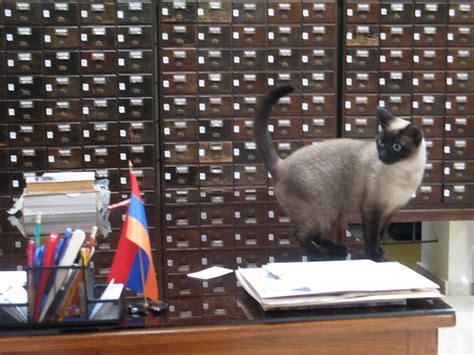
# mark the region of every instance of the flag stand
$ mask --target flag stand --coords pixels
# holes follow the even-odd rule
[[[158,302],[150,302],[147,297],[146,293],[144,271],[142,253],[140,249],[138,253],[139,257],[140,273],[143,291],[143,303],[139,302],[136,304],[132,304],[128,305],[128,310],[129,314],[138,316],[151,315],[158,315],[165,311],[168,307],[167,303],[158,300]],[[133,173],[133,163],[129,160],[128,162],[130,175]]]

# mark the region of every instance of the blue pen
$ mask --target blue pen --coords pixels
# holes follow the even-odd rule
[[[40,247],[35,250],[34,267],[36,268],[40,268],[42,265],[42,261],[44,253],[44,245],[41,245]],[[35,269],[34,278],[34,285],[35,289],[38,287],[41,271],[38,269]]]
[[[59,263],[63,257],[66,249],[67,249],[68,244],[72,235],[72,230],[71,228],[67,228],[62,238],[58,247],[57,252],[55,256],[55,265],[59,265]]]

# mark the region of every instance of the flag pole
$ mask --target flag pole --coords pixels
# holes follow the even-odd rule
[[[139,258],[140,270],[140,274],[142,283],[143,291],[144,303],[145,307],[149,307],[149,304],[146,296],[145,281],[144,274],[144,270],[142,256],[142,250],[140,247],[138,250]],[[130,175],[133,171],[133,166],[131,161],[129,160],[128,162]]]

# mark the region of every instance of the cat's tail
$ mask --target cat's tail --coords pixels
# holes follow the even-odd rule
[[[277,87],[269,92],[259,103],[256,109],[254,117],[254,134],[256,141],[258,153],[259,152],[263,158],[268,169],[274,178],[276,177],[276,167],[280,159],[275,148],[274,148],[270,134],[268,130],[268,121],[274,104],[276,104],[280,98],[294,91],[293,86],[289,85]]]

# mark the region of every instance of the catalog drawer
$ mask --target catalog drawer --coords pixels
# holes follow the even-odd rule
[[[233,126],[234,140],[250,140],[254,139],[253,126],[254,122],[252,118],[240,119],[242,118],[236,118],[238,119],[233,119]]]
[[[425,70],[444,70],[446,63],[446,50],[443,48],[431,48],[427,49],[415,48],[413,54],[413,68],[416,70],[422,69]]]
[[[264,226],[246,227],[238,226],[235,230],[235,236],[234,236],[236,248],[240,249],[242,248],[246,249],[263,248],[267,246],[266,227]]]
[[[262,185],[267,185],[267,170],[265,166],[257,164],[255,165],[246,165],[235,164],[234,167],[234,182],[235,186]],[[251,189],[248,191],[239,192],[239,193],[245,201],[253,199],[256,195],[257,191]]]
[[[152,26],[121,26],[117,28],[117,48],[129,48],[133,49],[140,48],[151,48],[153,45],[153,30]]]
[[[5,34],[5,49],[10,50],[40,50],[42,41],[42,28],[39,26],[5,26],[4,30]]]
[[[413,116],[412,121],[414,123],[421,127],[426,138],[427,137],[442,137],[444,134],[444,116],[436,116],[426,115],[424,116]]]
[[[347,71],[346,74],[345,87],[347,92],[352,93],[350,92],[359,93],[364,93],[377,92],[378,90],[379,74],[383,79],[383,75],[384,76],[390,75],[390,73],[379,72],[373,71]],[[381,87],[381,90],[386,89],[385,87]]]
[[[141,190],[154,190],[156,187],[156,183],[155,168],[150,168],[145,167],[143,168],[134,168],[134,173],[140,186]],[[128,169],[121,169],[119,179],[120,177],[120,188],[122,192],[131,190],[130,179],[130,175]],[[155,204],[155,202],[152,203]]]
[[[474,114],[474,94],[466,94],[462,95],[452,94],[446,94],[446,114],[452,114],[456,115],[461,114],[461,115],[468,114]]]
[[[243,96],[233,96],[233,100],[234,116],[239,117],[253,117],[258,103],[260,99],[261,101],[262,96],[249,96],[251,95]]]
[[[202,269],[201,258],[201,251],[195,251],[187,250],[186,252],[178,251],[165,251],[165,261],[167,269],[166,274],[186,274],[192,272],[200,271]]]
[[[192,71],[197,69],[197,53],[196,49],[168,49],[164,48],[161,52],[161,64],[160,66],[164,72],[169,71]]]
[[[214,72],[209,73],[199,73],[197,79],[198,85],[198,89],[199,93],[206,94],[217,94],[232,93],[232,73],[228,72],[222,73]]]
[[[207,296],[203,297],[203,315],[205,318],[216,319],[227,319],[230,317],[235,317],[242,311],[238,306],[234,296],[225,296],[225,294],[234,294],[236,287],[236,281],[234,275],[231,274],[211,279],[202,281],[202,293]]]
[[[37,24],[41,24],[41,5],[40,1],[19,2],[13,1],[4,1],[3,8],[4,16],[3,18],[6,24],[24,25]]]
[[[268,191],[266,187],[247,186],[245,187],[234,187],[234,203],[240,203],[261,202],[269,200]],[[266,176],[267,174],[266,170],[262,170],[261,176]],[[266,179],[264,182],[258,185],[266,185]],[[238,165],[234,170],[237,170]],[[265,166],[259,166],[263,168]]]
[[[154,11],[157,9],[153,6],[153,2],[150,0],[147,0],[138,2],[122,1],[117,2],[117,23],[122,24],[151,24],[153,19]]]
[[[301,62],[301,53],[300,49],[290,48],[283,48],[279,49],[267,49],[267,70],[291,70],[292,68],[299,67]]]
[[[199,189],[199,202],[202,204],[212,204],[233,203],[233,189],[230,187],[203,187]]]
[[[445,203],[474,203],[474,184],[444,184],[444,189],[443,194]]]
[[[234,232],[233,228],[211,227],[202,227],[200,233],[200,245],[202,249],[218,249],[233,248],[235,247]]]
[[[298,248],[294,248],[296,249],[270,249],[268,252],[268,262],[272,263],[275,262],[299,262],[303,260],[302,250]]]
[[[165,120],[163,123],[163,133],[167,141],[196,141],[198,129],[196,120],[190,120],[176,119],[174,120]]]
[[[378,81],[379,83],[380,92],[385,93],[397,93],[408,92],[412,91],[412,71],[384,71],[379,73],[379,77]]]
[[[11,170],[46,170],[46,148],[10,148],[8,156],[9,164]]]
[[[234,71],[264,71],[267,69],[266,64],[267,60],[266,51],[265,49],[241,49],[235,49],[233,52],[233,67]],[[217,69],[225,70],[231,66],[229,64],[228,66],[216,68]]]
[[[115,1],[107,0],[103,0],[99,3],[89,3],[81,2],[80,15],[81,13],[81,22],[84,24],[114,24],[116,20],[116,5]]]
[[[199,163],[232,163],[232,141],[221,141],[219,142],[203,142],[199,143]]]
[[[378,123],[372,113],[371,117],[360,117],[346,116],[344,120],[344,136],[354,138],[372,138],[376,135]]]
[[[161,2],[160,17],[160,22],[180,22],[189,23],[196,22],[197,14],[196,10],[197,8],[197,2],[193,0],[187,0],[183,1],[175,0],[165,0]]]
[[[268,253],[266,249],[260,249],[240,248],[236,250],[236,263],[238,267],[247,268],[256,267],[260,267],[268,263]]]
[[[474,71],[448,71],[446,81],[446,91],[454,93],[473,92],[474,90]]]
[[[412,69],[413,65],[413,49],[409,48],[381,48],[380,51],[379,62],[380,60],[380,69],[385,70],[407,70]],[[428,67],[425,69],[435,69],[437,68]]]
[[[163,195],[165,199],[165,204],[169,205],[170,204],[196,204],[199,200],[199,193],[197,188],[192,189],[188,188],[183,188],[181,189],[166,189]]]
[[[163,24],[161,27],[161,45],[164,47],[196,47],[196,25],[176,24]],[[124,27],[121,32],[125,32],[128,27]]]
[[[445,137],[474,137],[474,117],[456,116],[447,116],[445,125],[444,130],[445,128]]]
[[[41,98],[42,96],[44,84],[44,76],[35,75],[29,75],[25,76],[6,76],[6,87],[7,85],[6,97],[9,99],[20,99],[25,98],[29,99],[34,98]]]
[[[223,48],[228,47],[232,40],[232,29],[231,25],[223,25],[214,24],[210,25],[202,25],[198,26],[197,31],[197,42],[199,48],[214,47],[218,47]]]
[[[167,117],[180,117],[187,118],[196,116],[197,108],[197,99],[195,96],[191,96],[183,97],[184,96],[177,97],[173,97],[163,96],[162,99],[162,110],[163,114]]]
[[[355,46],[360,47],[364,46],[369,47],[378,46],[380,37],[379,32],[379,25],[361,25],[345,25],[346,36],[345,34],[346,41],[345,42],[346,46]]]
[[[323,138],[336,137],[337,123],[335,117],[303,117],[302,122],[302,138]]]
[[[233,25],[232,42],[233,47],[237,47],[260,48],[266,46],[267,34],[267,26],[263,25]],[[258,5],[262,2],[257,2]]]
[[[0,66],[5,70],[7,74],[41,74],[43,65],[43,54],[40,52],[14,52],[10,51],[6,53],[4,58],[4,53],[2,53],[2,59],[6,59],[6,67],[3,67],[3,61]]]
[[[170,94],[193,94],[197,92],[197,73],[162,73],[161,86],[163,94],[167,95]]]
[[[427,156],[429,160],[439,160],[443,159],[443,139],[441,138],[428,138],[430,139],[425,139],[426,148],[427,152]]]
[[[117,80],[116,75],[109,75],[101,76],[103,75],[85,76],[85,75],[81,77],[82,83],[82,95],[85,97],[93,97],[116,96]]]
[[[197,15],[197,21],[205,23],[214,22],[223,23],[230,23],[232,20],[232,7],[231,2],[227,1],[217,1],[203,0],[198,2]]]
[[[384,47],[405,47],[413,45],[413,26],[402,26],[387,25],[383,26],[380,26],[380,45]]]
[[[455,70],[459,69],[464,70],[474,69],[474,49],[470,48],[447,48],[447,70]]]
[[[117,144],[119,141],[118,124],[115,122],[88,122],[83,123],[83,128],[82,133],[84,144],[88,145],[105,144]]]
[[[81,103],[79,99],[72,99],[64,100],[45,100],[45,106],[46,120],[51,121],[72,121],[83,120],[84,118],[82,115]]]
[[[444,114],[445,98],[445,94],[414,94],[412,99],[413,115],[439,115]]]
[[[81,26],[81,48],[86,49],[111,49],[115,48],[116,44],[116,27],[112,26]]]
[[[423,178],[423,182],[435,182],[442,181],[443,177],[443,162],[441,161],[428,161],[425,166],[425,169]]]
[[[272,87],[284,85],[291,85],[295,88],[295,92],[297,93],[301,92],[301,81],[302,81],[301,77],[302,73],[301,72],[281,71],[277,71],[275,72],[267,72],[267,81],[268,87]],[[308,72],[307,75],[311,75]]]
[[[84,118],[90,121],[97,120],[117,120],[117,100],[109,98],[102,98],[100,99],[86,99],[82,100],[82,113],[84,116]]]
[[[201,295],[201,280],[193,278],[191,278],[186,275],[166,275],[165,287],[167,300],[178,298],[189,297],[195,297]]]
[[[149,97],[141,98],[136,97],[134,98],[118,98],[118,118],[120,121],[135,120],[151,121],[154,117],[154,111],[153,98]]]
[[[463,181],[468,182],[472,181],[472,177],[474,172],[474,161],[457,160],[453,161],[444,161],[444,181],[451,182]]]
[[[274,0],[269,0],[267,3],[268,9],[267,11],[268,15],[267,19],[269,23],[300,23],[301,19],[302,10],[300,2],[291,2],[293,1],[282,2]]]
[[[344,103],[346,115],[373,115],[376,109],[377,103],[378,105],[377,99],[377,95],[373,94],[364,95],[350,94],[346,94],[345,103]]]
[[[442,184],[422,184],[418,189],[418,190],[414,195],[410,201],[410,204],[438,204],[442,203]]]
[[[336,1],[332,0],[311,0],[309,1],[303,1],[302,6],[302,19],[303,23],[334,23],[336,16]]]
[[[335,111],[335,94],[329,94],[307,95],[307,94],[302,96],[302,112],[304,116],[311,115],[333,115]]]
[[[82,167],[82,147],[74,147],[54,148],[48,147],[48,169],[74,169]]]
[[[268,129],[272,134],[273,139],[289,139],[293,138],[296,139],[300,138],[301,134],[301,118],[270,118],[268,125]]]
[[[78,76],[45,76],[45,91],[46,97],[50,98],[67,97],[76,97],[80,96],[81,90],[81,78]]]
[[[58,49],[73,48],[78,49],[80,45],[79,27],[70,27],[45,27],[43,30],[44,48],[51,49]]]
[[[415,46],[433,47],[444,46],[446,45],[447,31],[445,25],[416,25],[414,29],[414,42]]]
[[[165,164],[190,164],[198,162],[198,147],[197,143],[165,143],[164,150]]]
[[[227,140],[228,141],[232,140],[232,121],[228,119],[199,119],[199,141],[212,141],[219,140],[223,141]]]
[[[472,23],[474,20],[474,7],[469,1],[465,1],[461,0],[462,1],[450,1],[449,6],[449,14],[448,21],[451,23]]]
[[[295,237],[295,231],[293,227],[269,227],[267,235],[268,243],[268,247],[276,247],[285,248],[296,247],[299,245]]]
[[[152,96],[153,92],[153,75],[121,75],[118,79],[119,83],[118,85],[119,91],[119,95],[128,96]]]
[[[255,93],[255,94],[259,93],[266,92],[266,85],[267,81],[266,77],[266,73],[259,72],[253,73],[250,72],[246,73],[234,73],[232,82],[233,84],[233,92],[237,94]]]
[[[378,2],[369,0],[359,1],[347,0],[346,3],[346,21],[349,23],[378,23],[380,16],[380,5]]]
[[[361,70],[365,71],[376,70],[379,68],[379,48],[358,49],[352,48],[347,48],[346,50],[345,65],[347,70]],[[334,53],[330,60],[334,60]],[[333,62],[330,67],[331,69],[333,66]],[[304,63],[304,56],[303,61]]]
[[[198,96],[198,113],[200,117],[227,117],[231,116],[232,112],[232,96],[219,96]]]
[[[79,3],[69,2],[60,2],[53,0],[43,0],[42,5],[43,10],[42,13],[42,20],[43,24],[48,25],[75,25],[79,23]]]
[[[6,117],[8,121],[13,122],[25,122],[23,123],[38,121],[42,121],[44,118],[45,109],[43,100],[9,100],[6,104]]]
[[[81,123],[57,123],[53,124],[46,124],[46,134],[48,146],[59,145],[80,146],[82,142]]]
[[[18,146],[45,145],[45,129],[43,124],[37,123],[30,124],[9,124],[8,134],[9,142],[9,146]]]
[[[446,20],[448,11],[446,1],[442,2],[443,1],[427,1],[423,2],[415,3],[414,8],[414,22],[417,23],[429,24],[434,23],[443,24]]]
[[[81,51],[81,72],[87,74],[95,73],[98,74],[114,74],[117,70],[117,53],[114,51],[104,51],[100,52],[96,51]]]
[[[259,164],[263,163],[263,159],[257,151],[256,147],[256,143],[252,141],[253,142],[234,142],[234,152],[233,150],[234,158],[234,163],[240,164],[245,163],[255,164]]]
[[[267,220],[267,213],[265,204],[260,203],[258,204],[240,204],[234,206],[234,219],[236,225],[253,225],[266,224]]]
[[[413,88],[414,92],[445,92],[446,75],[446,71],[413,71]]]
[[[198,182],[198,167],[189,165],[181,165],[177,166],[165,166],[164,171],[164,186],[172,188],[193,187],[197,186]]]
[[[233,177],[233,169],[232,165],[201,165],[199,168],[199,184],[204,187],[209,186],[227,186],[232,185]]]
[[[457,47],[469,46],[473,43],[474,39],[474,26],[466,26],[468,25],[460,26],[456,26],[450,25],[452,26],[448,26],[447,33],[447,42],[448,46]]]
[[[120,141],[122,143],[154,143],[154,122],[150,121],[148,122],[121,122],[119,127]]]
[[[234,224],[233,206],[222,206],[218,207],[208,206],[201,205],[200,210],[200,221],[201,225],[210,225],[215,226],[226,225],[230,225]]]
[[[130,51],[118,51],[118,73],[136,73],[153,72],[154,64],[153,50],[132,50]]]
[[[165,226],[168,227],[172,226],[175,227],[180,227],[195,226],[199,225],[198,207],[179,206],[181,207],[167,207],[165,211]]]
[[[299,25],[267,25],[267,36],[268,40],[267,43],[269,47],[301,46],[302,30]],[[325,34],[325,30],[324,26],[319,26],[323,28],[322,34]],[[321,32],[319,37],[321,39]],[[306,35],[308,36],[308,32]]]
[[[175,249],[194,249],[200,247],[200,239],[199,230],[195,228],[184,228],[174,229],[168,228],[165,232],[165,236],[164,238],[166,242],[166,250]]]
[[[446,138],[444,142],[444,158],[449,160],[456,159],[470,159],[474,160],[474,138]]]
[[[247,0],[232,1],[232,23],[261,23],[266,21],[267,15],[267,7],[266,2],[253,1]]]
[[[120,162],[120,158],[119,147],[115,146],[85,146],[83,149],[83,167],[87,169],[96,168],[110,168],[119,166]]]
[[[380,12],[380,22],[383,23],[404,24],[408,24],[412,23],[413,12],[414,6],[412,1],[402,0],[395,2],[386,0],[382,0],[380,7],[381,7]]]
[[[303,92],[307,93],[322,92],[335,92],[336,88],[334,72],[324,71],[318,71],[314,72],[302,72],[302,86]]]

